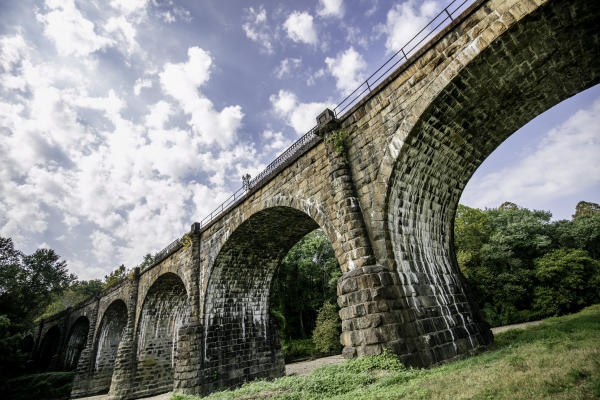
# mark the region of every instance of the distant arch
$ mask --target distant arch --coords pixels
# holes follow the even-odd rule
[[[118,348],[127,323],[127,309],[126,304],[119,299],[112,302],[108,307],[104,313],[95,336],[94,355],[94,365],[90,387],[94,388],[94,393],[108,392],[111,383],[113,370]]]
[[[46,333],[41,343],[40,349],[39,364],[39,368],[41,372],[47,371],[51,367],[52,359],[57,353],[60,341],[60,329],[56,326],[52,326]]]
[[[176,351],[178,338],[179,328],[188,322],[189,314],[189,307],[186,289],[183,281],[177,274],[169,272],[158,277],[150,287],[144,299],[138,320],[137,337],[137,363],[136,374],[133,385],[134,396],[138,396],[163,393],[172,390]]]
[[[80,354],[85,347],[87,341],[87,337],[90,326],[89,319],[85,316],[80,316],[73,324],[70,331],[65,352],[65,358],[64,363],[65,369],[70,370],[76,369]]]

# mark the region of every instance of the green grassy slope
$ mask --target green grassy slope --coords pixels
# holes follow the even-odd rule
[[[215,393],[205,399],[353,399],[542,399],[600,399],[600,305],[594,305],[572,315],[547,319],[540,325],[523,330],[514,330],[496,335],[496,345],[487,352],[468,359],[425,370],[406,369],[391,355],[366,357],[316,369],[309,375],[301,377],[286,377],[271,381],[259,381],[246,384],[237,390]],[[192,400],[198,397],[173,395],[171,400]]]

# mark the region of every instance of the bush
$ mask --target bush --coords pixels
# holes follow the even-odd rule
[[[55,372],[27,375],[7,380],[3,389],[1,387],[4,398],[15,400],[46,400],[69,399],[73,380],[75,375],[75,371],[69,371],[67,372]]]
[[[288,362],[314,356],[317,352],[315,345],[311,339],[293,339],[288,341],[284,340],[282,346],[282,350],[285,361]]]
[[[312,339],[318,352],[326,354],[338,354],[341,348],[340,341],[341,323],[338,312],[337,306],[327,301],[319,310],[316,323],[316,326],[313,332]]]

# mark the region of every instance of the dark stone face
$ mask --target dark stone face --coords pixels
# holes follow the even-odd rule
[[[89,320],[85,317],[79,317],[71,329],[71,333],[68,340],[65,355],[65,359],[64,364],[66,369],[71,370],[76,369],[80,354],[85,347],[89,328]]]
[[[40,349],[39,367],[40,371],[46,371],[50,366],[53,357],[57,353],[60,340],[60,332],[59,327],[55,326],[50,328],[44,337],[41,344]]]
[[[173,385],[173,372],[175,361],[179,329],[187,323],[189,310],[186,291],[183,283],[177,275],[168,273],[159,278],[151,287],[147,294],[143,304],[138,324],[137,339],[137,367],[133,390],[137,397],[146,393],[159,393],[171,390]]]
[[[127,308],[123,301],[117,300],[108,307],[102,318],[98,331],[97,336],[95,357],[93,373],[91,382],[92,392],[96,393],[105,392],[109,390],[112,377],[116,355],[127,321]]]
[[[209,386],[220,387],[234,386],[255,378],[280,376],[283,372],[283,360],[275,327],[270,320],[268,303],[271,280],[280,261],[294,244],[302,237],[319,226],[304,213],[294,209],[285,207],[274,207],[255,214],[233,232],[217,256],[206,294],[204,350],[204,379]]]
[[[460,196],[471,176],[487,157],[507,138],[530,120],[559,102],[599,82],[598,56],[590,49],[586,56],[574,59],[570,50],[573,45],[584,46],[581,37],[598,38],[597,19],[576,17],[569,10],[574,3],[566,1],[555,1],[541,7],[533,16],[529,16],[494,41],[471,62],[445,87],[424,112],[406,139],[391,180],[387,219],[390,242],[397,271],[400,276],[404,293],[416,317],[416,332],[428,354],[427,361],[438,362],[477,348],[482,341],[477,324],[477,314],[473,309],[457,266],[453,242],[453,222]],[[547,22],[554,18],[562,19],[560,28]]]

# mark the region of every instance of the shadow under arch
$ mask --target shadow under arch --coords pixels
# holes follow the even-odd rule
[[[489,331],[469,293],[456,261],[453,239],[454,218],[462,191],[475,171],[502,142],[529,121],[554,105],[600,82],[600,2],[586,0],[578,1],[554,0],[542,5],[498,37],[457,74],[440,92],[432,96],[429,104],[406,135],[389,180],[385,214],[387,252],[403,283],[403,290],[414,314],[415,335],[412,339],[420,350],[415,363],[428,365],[474,351],[490,341]]]
[[[179,329],[187,323],[189,318],[189,308],[187,292],[184,283],[180,277],[174,273],[168,272],[159,276],[149,288],[143,301],[137,323],[137,335],[136,372],[133,384],[133,396],[138,397],[146,395],[163,393],[172,390],[174,370]]]
[[[70,330],[65,351],[64,362],[65,369],[69,370],[73,370],[77,368],[77,364],[82,351],[85,347],[90,323],[88,318],[85,316],[80,316],[73,324]]]
[[[89,394],[106,393],[110,388],[117,351],[127,323],[127,306],[123,300],[117,299],[112,302],[107,308],[102,317],[95,335],[94,352],[94,360],[91,379],[89,387],[94,389]]]
[[[42,340],[40,347],[38,366],[40,371],[43,372],[53,367],[53,359],[57,354],[61,338],[60,334],[60,330],[57,326],[53,326],[46,332]]]
[[[306,213],[291,207],[276,206],[261,210],[239,225],[224,244],[216,257],[207,286],[203,317],[204,330],[203,337],[203,368],[202,387],[205,392],[239,385],[246,381],[258,378],[271,378],[284,375],[285,366],[275,324],[269,313],[269,299],[272,279],[279,264],[288,251],[304,236],[320,226]]]

